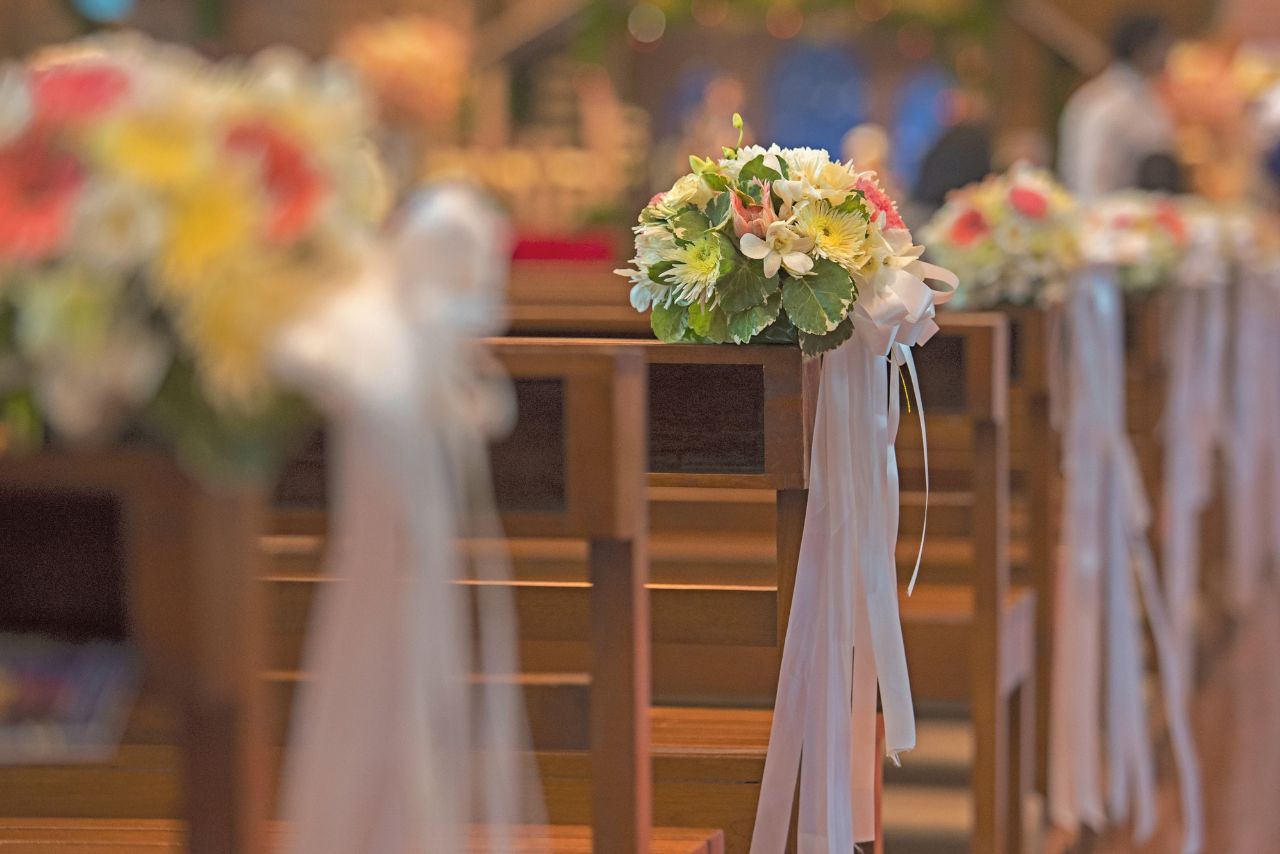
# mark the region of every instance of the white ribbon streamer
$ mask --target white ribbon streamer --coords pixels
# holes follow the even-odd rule
[[[473,661],[469,603],[454,582],[466,574],[455,545],[462,524],[477,514],[486,521],[481,536],[496,535],[496,520],[488,491],[485,443],[511,402],[504,380],[481,376],[485,358],[473,340],[499,326],[506,257],[505,226],[480,200],[460,187],[435,190],[412,208],[390,254],[371,264],[359,286],[346,290],[286,334],[277,352],[277,369],[321,402],[330,419],[332,467],[330,577],[316,606],[304,661],[312,679],[302,693],[290,746],[283,802],[291,827],[288,851],[306,854],[464,854],[472,824],[488,829],[488,851],[511,851],[510,828],[521,819],[525,796],[537,792],[536,779],[519,755],[527,744],[520,693],[489,680],[476,703],[468,680],[473,670],[505,675],[516,672],[513,608],[501,585],[481,585],[479,661]],[[506,578],[505,557],[489,553],[473,570],[482,579]]]
[[[1191,230],[1192,244],[1178,273],[1176,286],[1168,292],[1169,306],[1163,333],[1168,371],[1165,409],[1161,423],[1164,440],[1164,469],[1160,532],[1165,593],[1179,650],[1178,655],[1189,688],[1194,672],[1195,636],[1201,554],[1199,520],[1214,491],[1214,454],[1222,437],[1226,407],[1227,267],[1221,248],[1221,236],[1213,217],[1202,217]]]
[[[1198,766],[1191,739],[1185,682],[1174,629],[1167,614],[1147,540],[1150,511],[1125,426],[1124,388],[1123,313],[1114,268],[1094,266],[1079,272],[1058,321],[1063,348],[1052,357],[1065,360],[1059,368],[1063,438],[1065,489],[1057,590],[1058,635],[1055,639],[1050,716],[1050,814],[1055,823],[1073,830],[1080,822],[1101,830],[1108,815],[1121,822],[1132,814],[1136,839],[1146,841],[1155,830],[1155,766],[1143,692],[1141,606],[1145,606],[1155,648],[1181,793],[1184,834],[1182,852],[1189,854],[1201,850],[1203,825]],[[1107,760],[1107,809],[1102,805],[1102,741],[1097,723],[1101,705],[1103,637],[1106,641],[1105,737]]]
[[[1280,264],[1273,260],[1257,259],[1247,254],[1236,292],[1232,346],[1233,368],[1232,373],[1231,440],[1227,447],[1230,518],[1230,555],[1232,604],[1239,615],[1248,611],[1257,600],[1258,589],[1269,559],[1280,558],[1280,394],[1276,389],[1275,375],[1280,362]]]
[[[918,384],[909,347],[926,342],[936,330],[934,306],[947,301],[957,282],[948,271],[916,261],[904,269],[886,269],[854,306],[855,338],[824,357],[812,452],[808,503],[751,854],[782,854],[786,847],[797,776],[799,780],[798,854],[848,854],[856,842],[873,839],[877,685],[884,717],[886,745],[890,757],[915,746],[915,724],[898,608],[898,588],[894,559],[898,522],[898,480],[893,444],[899,420],[897,384],[890,377],[890,362],[907,366],[919,404]],[[944,283],[937,290],[927,285],[926,278]]]

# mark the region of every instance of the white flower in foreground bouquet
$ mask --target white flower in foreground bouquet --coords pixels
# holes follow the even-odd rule
[[[813,238],[795,233],[790,224],[785,222],[774,222],[768,226],[763,239],[749,232],[741,237],[741,250],[746,257],[763,261],[763,270],[766,277],[774,277],[781,267],[794,276],[804,276],[813,269],[813,259],[807,254],[814,246]]]

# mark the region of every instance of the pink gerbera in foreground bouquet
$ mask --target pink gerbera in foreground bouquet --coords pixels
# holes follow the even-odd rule
[[[1075,200],[1047,172],[1018,164],[1004,174],[994,175],[951,193],[924,230],[931,257],[956,273],[962,283],[951,303],[954,308],[983,308],[1003,304],[1023,305],[1048,297],[1053,285],[1062,285],[1079,262],[1077,231],[1079,216]]]
[[[741,146],[726,149],[721,160],[690,157],[692,172],[680,178],[671,189],[654,197],[640,214],[632,268],[616,271],[632,280],[631,302],[638,311],[651,311],[651,326],[660,339],[667,342],[744,343],[755,341],[797,342],[810,357],[832,349],[851,337],[855,325],[851,314],[860,294],[887,290],[896,273],[915,266],[924,248],[915,244],[894,204],[871,173],[831,158],[824,149]]]

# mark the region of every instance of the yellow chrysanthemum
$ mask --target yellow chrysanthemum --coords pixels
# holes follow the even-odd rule
[[[97,158],[105,168],[126,178],[156,189],[169,189],[183,186],[212,170],[213,154],[208,130],[183,110],[155,112],[132,115],[107,123],[95,139],[94,150]]]
[[[211,175],[189,186],[174,197],[168,235],[161,253],[161,272],[159,284],[163,290],[186,290],[195,281],[209,274],[210,268],[225,265],[247,252],[253,252],[255,238],[262,230],[262,202],[247,182],[224,175]]]
[[[303,259],[291,253],[279,252],[244,256],[206,276],[175,307],[178,330],[194,357],[204,389],[211,402],[224,409],[247,411],[264,402],[271,385],[266,359],[277,334],[324,294],[345,281],[344,276],[353,260],[334,251],[318,251]]]
[[[868,221],[861,212],[845,212],[837,210],[824,200],[803,204],[796,213],[795,227],[802,236],[811,239],[817,254],[852,271],[861,268],[867,257]]]
[[[712,233],[704,236],[686,246],[673,246],[666,256],[674,264],[663,276],[665,281],[676,286],[676,299],[682,303],[705,302],[712,293],[714,286],[720,275],[721,251],[718,236]]]

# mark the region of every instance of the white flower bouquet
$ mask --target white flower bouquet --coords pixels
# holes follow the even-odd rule
[[[632,280],[631,302],[638,311],[651,311],[651,327],[662,341],[708,343],[797,342],[809,357],[835,348],[853,335],[852,310],[861,290],[886,291],[899,271],[917,272],[923,247],[915,245],[893,202],[878,184],[874,174],[832,159],[824,149],[740,146],[726,149],[721,160],[690,157],[692,172],[680,178],[669,191],[654,196],[638,217],[633,266],[616,272]]]
[[[950,303],[956,308],[986,308],[1003,304],[1026,305],[1045,297],[1048,287],[1063,282],[1080,261],[1076,227],[1078,215],[1075,199],[1046,172],[1020,164],[1003,174],[993,176],[952,193],[924,229],[930,257],[956,273],[962,284]]]

